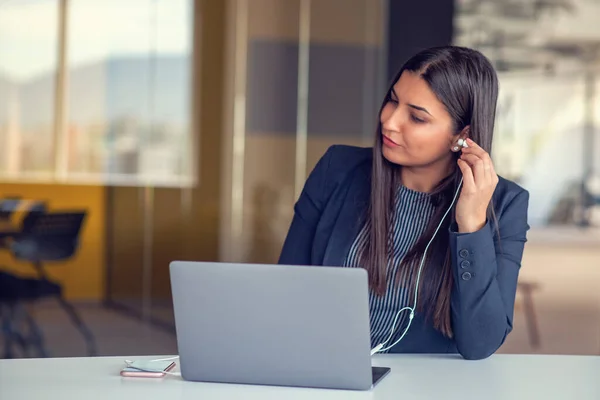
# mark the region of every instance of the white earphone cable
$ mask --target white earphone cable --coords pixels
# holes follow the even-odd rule
[[[386,340],[371,350],[371,355],[391,349],[403,339],[409,329],[415,314],[417,305],[419,284],[422,270],[429,247],[436,236],[446,217],[453,207],[462,186],[463,179],[461,178],[459,182],[457,190],[449,207],[444,214],[426,247],[422,256],[418,271],[415,286],[413,307],[408,306],[403,308],[398,311],[394,320],[390,334]],[[408,323],[401,336],[391,346],[384,347],[392,338],[396,329],[396,324],[401,313],[406,310],[410,310],[409,319]]]
[[[144,360],[147,362],[152,362],[169,361],[179,359],[179,356],[174,356],[172,357],[163,358],[148,360]],[[132,364],[134,361],[125,359],[124,361],[128,366]]]

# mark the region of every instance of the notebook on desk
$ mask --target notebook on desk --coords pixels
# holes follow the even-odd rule
[[[367,272],[359,268],[318,267],[176,261],[170,264],[170,272],[181,373],[184,379],[194,381],[365,390],[372,388],[389,372],[389,368],[371,368]]]

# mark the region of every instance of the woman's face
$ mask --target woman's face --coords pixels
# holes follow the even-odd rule
[[[443,162],[450,162],[451,157],[451,149],[458,138],[454,136],[452,120],[444,105],[437,98],[428,85],[418,74],[405,70],[394,85],[387,102],[380,115],[382,130],[382,148],[383,156],[390,162],[408,167],[425,167]]]

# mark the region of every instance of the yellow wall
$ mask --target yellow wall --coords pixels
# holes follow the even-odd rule
[[[80,248],[73,258],[65,262],[48,263],[46,270],[52,279],[62,284],[65,296],[71,299],[81,299],[98,300],[103,297],[105,281],[104,269],[105,241],[105,188],[97,186],[22,184],[0,184],[0,198],[7,196],[18,196],[24,199],[41,200],[46,201],[50,211],[85,209],[88,213],[82,229]],[[0,268],[29,276],[34,274],[33,268],[30,264],[16,262],[12,256],[4,249],[0,254]]]

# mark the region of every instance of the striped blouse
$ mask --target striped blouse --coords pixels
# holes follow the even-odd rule
[[[395,200],[395,208],[392,216],[393,246],[393,253],[388,262],[387,275],[388,286],[385,296],[378,296],[371,292],[369,296],[371,340],[372,348],[388,339],[394,319],[398,311],[404,307],[413,305],[413,298],[409,298],[408,290],[403,290],[404,283],[410,278],[405,271],[400,277],[399,284],[395,284],[399,266],[403,258],[424,231],[434,212],[434,207],[429,194],[412,190],[402,186],[398,190]],[[359,267],[359,253],[368,240],[364,226],[357,236],[349,252],[344,265],[346,267]],[[404,330],[408,319],[409,311],[403,311],[398,320],[394,336],[386,345],[390,345],[398,339]]]

